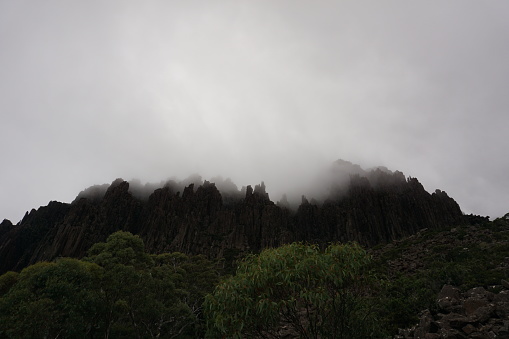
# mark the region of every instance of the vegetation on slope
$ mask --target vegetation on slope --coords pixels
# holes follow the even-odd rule
[[[509,277],[509,220],[505,217],[489,222],[440,230],[424,230],[411,237],[366,251],[355,244],[333,244],[325,249],[299,243],[264,250],[260,254],[248,256],[239,262],[236,274],[219,277],[218,265],[200,256],[188,256],[181,253],[147,254],[142,239],[127,232],[118,232],[111,235],[106,242],[94,245],[83,260],[60,258],[52,262],[43,262],[27,267],[19,273],[9,272],[0,277],[0,338],[169,338],[276,337],[284,335],[313,338],[387,337],[416,323],[419,312],[425,309],[436,309],[436,296],[444,284],[454,285],[464,290],[477,286],[493,290],[501,289],[500,283]]]
[[[111,235],[105,243],[98,243],[91,248],[89,257],[82,260],[62,258],[51,263],[43,262],[27,267],[18,274],[10,272],[0,277],[0,338],[165,338],[182,337],[194,338],[202,336],[204,325],[201,306],[204,298],[218,280],[218,275],[211,262],[200,256],[190,257],[181,253],[150,255],[145,252],[142,239],[127,232],[118,232]]]
[[[377,282],[366,269],[370,259],[366,252],[356,244],[332,244],[322,251],[316,246],[294,243],[273,249],[264,250],[261,254],[249,256],[241,262],[235,276],[227,278],[217,286],[213,294],[208,296],[204,307],[206,312],[209,325],[209,336],[216,338],[239,338],[243,336],[265,338],[278,338],[290,336],[297,338],[362,338],[378,336],[380,332],[376,309],[378,299],[376,295]]]
[[[443,285],[447,284],[456,286],[465,291],[471,288],[481,286],[489,290],[500,288],[501,280],[509,278],[509,218],[500,218],[490,222],[483,222],[476,225],[462,226],[441,230],[424,230],[413,236],[384,246],[378,246],[370,251],[374,258],[374,266],[379,274],[385,276],[388,283],[385,298],[386,311],[385,316],[385,322],[389,332],[394,333],[400,328],[409,327],[417,322],[419,312],[425,309],[437,310],[436,298]]]

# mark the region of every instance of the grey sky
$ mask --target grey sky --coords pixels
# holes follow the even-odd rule
[[[457,200],[464,212],[499,217],[509,211],[508,139],[509,111],[509,2],[499,1],[70,1],[0,0],[0,219],[8,218],[17,223],[26,211],[54,200],[69,202],[85,187],[113,181],[117,177],[155,181],[199,173],[206,179],[218,175],[230,178],[239,186],[265,181],[272,200],[278,200],[283,192],[309,179],[317,169],[341,157],[366,167],[383,165],[419,179],[429,192],[439,187]]]

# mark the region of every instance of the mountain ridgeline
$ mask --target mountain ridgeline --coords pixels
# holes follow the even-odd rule
[[[61,257],[82,258],[93,244],[106,241],[107,236],[118,230],[128,231],[141,237],[150,253],[177,252],[191,254],[204,254],[210,258],[224,258],[229,261],[240,253],[254,252],[296,241],[324,244],[336,241],[342,242],[357,241],[362,245],[369,246],[387,242],[413,234],[424,228],[437,229],[445,226],[465,224],[467,220],[457,203],[440,189],[429,195],[416,178],[406,178],[400,171],[392,172],[382,167],[367,171],[346,161],[338,160],[333,166],[326,181],[329,191],[320,202],[302,197],[302,203],[291,209],[285,198],[276,203],[270,200],[263,184],[238,190],[230,181],[182,183],[169,182],[159,188],[146,185],[143,189],[118,178],[110,185],[94,186],[84,191],[70,204],[52,201],[47,205],[29,213],[16,225],[5,219],[0,225],[0,274],[9,270],[19,270],[34,263]]]

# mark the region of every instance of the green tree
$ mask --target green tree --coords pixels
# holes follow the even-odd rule
[[[110,235],[105,243],[96,243],[89,249],[87,261],[92,261],[101,266],[108,269],[119,265],[130,266],[139,269],[143,269],[154,266],[151,256],[147,253],[145,251],[143,240],[138,236],[136,236],[128,232],[119,231]]]
[[[18,280],[18,278],[19,274],[17,272],[9,271],[0,276],[0,298],[4,295],[9,291],[11,287],[15,285]]]
[[[212,263],[203,257],[190,257],[181,253],[150,255],[145,251],[142,239],[127,232],[116,232],[108,237],[106,243],[95,244],[90,250],[87,260],[96,263],[106,269],[101,283],[102,298],[106,309],[106,337],[147,338],[170,338],[188,336],[196,337],[202,315],[201,307],[205,294],[210,292],[218,279]]]
[[[105,272],[101,281],[101,296],[103,304],[106,310],[105,315],[106,326],[105,331],[105,337],[129,337],[133,338],[156,337],[161,336],[161,318],[171,317],[165,305],[176,303],[177,299],[172,281],[174,277],[154,272],[154,261],[150,255],[146,253],[142,239],[127,232],[120,231],[110,235],[105,243],[98,243],[92,246],[89,252],[89,256],[85,260],[93,262],[104,268]]]
[[[4,336],[10,338],[79,338],[92,337],[94,333],[101,324],[100,301],[97,297],[99,292],[98,288],[102,270],[99,266],[74,259],[61,259],[54,263],[39,263],[25,268],[19,275],[17,281],[0,300],[0,333]]]
[[[182,253],[176,252],[152,256],[156,264],[153,270],[153,276],[159,277],[164,287],[164,282],[171,283],[174,288],[179,300],[174,307],[181,310],[180,317],[172,317],[173,321],[179,322],[176,324],[168,323],[175,329],[179,329],[178,335],[187,335],[193,338],[204,336],[205,327],[203,313],[203,303],[206,295],[211,292],[220,279],[214,263],[201,255],[195,256],[188,256]],[[165,291],[169,291],[166,287]]]
[[[212,295],[207,296],[205,306],[208,323],[208,335],[212,337],[228,337],[239,338],[244,336],[251,337],[277,338],[283,335],[283,328],[302,338],[363,338],[377,336],[378,325],[375,309],[375,299],[371,297],[369,287],[374,287],[365,269],[371,259],[358,244],[331,245],[324,251],[320,251],[318,247],[295,243],[274,249],[263,250],[261,254],[248,256],[240,265],[235,276],[229,278],[218,285]]]
[[[51,263],[43,262],[27,267],[19,273],[9,272],[0,277],[0,338],[182,338],[203,337],[205,329],[203,318],[202,305],[205,295],[211,292],[219,278],[212,262],[201,256],[188,256],[181,253],[150,255],[145,252],[143,241],[138,237],[126,232],[118,232],[109,236],[106,242],[96,244],[89,250],[89,256],[83,260],[60,258]]]

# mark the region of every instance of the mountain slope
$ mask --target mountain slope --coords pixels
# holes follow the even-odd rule
[[[507,337],[509,333],[509,284],[507,280],[509,276],[509,218],[500,218],[490,222],[486,218],[470,216],[469,225],[451,227],[438,230],[422,230],[416,234],[382,246],[376,246],[369,251],[374,258],[373,266],[377,273],[388,281],[387,290],[383,294],[385,310],[385,320],[390,326],[390,333],[397,333],[399,327],[400,338],[424,337],[429,338],[484,338]]]

